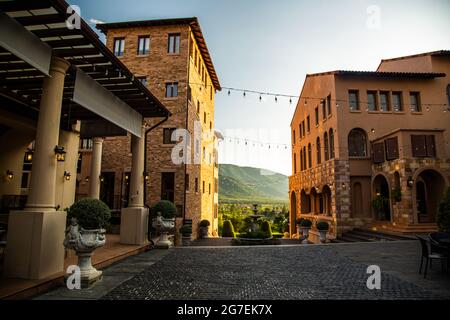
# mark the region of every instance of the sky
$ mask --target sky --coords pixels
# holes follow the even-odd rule
[[[450,0],[310,0],[140,0],[81,0],[68,2],[80,7],[82,17],[87,21],[93,19],[106,22],[189,17],[198,18],[219,79],[221,86],[299,96],[306,74],[334,70],[375,70],[382,59],[450,48]],[[259,95],[246,94],[245,99],[242,93],[232,91],[229,96],[227,89],[217,93],[215,108],[215,126],[226,138],[219,146],[219,162],[262,168],[290,175],[292,171],[290,123],[298,99],[278,98],[263,96],[263,101],[259,103]]]

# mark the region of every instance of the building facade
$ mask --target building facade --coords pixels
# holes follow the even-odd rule
[[[205,218],[211,222],[210,235],[217,236],[217,219],[218,210],[215,200],[217,196],[217,149],[215,144],[214,123],[214,102],[216,90],[220,90],[220,85],[198,22],[196,18],[160,20],[103,24],[97,26],[107,37],[106,45],[167,107],[173,115],[168,119],[163,119],[161,125],[154,129],[150,127],[160,120],[150,120],[146,135],[146,174],[145,203],[151,207],[160,200],[170,200],[177,206],[178,216],[188,223],[192,223],[194,237],[197,233],[198,223]],[[131,151],[128,137],[105,138],[102,161],[102,199],[112,207],[121,206],[128,198]],[[178,136],[184,132],[174,133],[176,129],[185,130],[187,144]],[[82,196],[85,177],[81,174],[79,192]],[[186,148],[182,151],[178,149],[180,142]],[[173,157],[185,160],[175,162]],[[89,150],[85,156],[88,162]]]
[[[436,229],[436,211],[442,195],[450,180],[450,88],[450,51],[438,51],[417,55],[387,60],[383,60],[376,72],[346,71],[336,71],[307,75],[291,124],[292,142],[292,163],[293,173],[289,180],[291,211],[291,234],[295,234],[295,219],[301,217],[314,221],[323,220],[330,223],[329,238],[335,238],[345,232],[357,227],[406,232],[424,232]],[[312,237],[314,242],[316,233],[313,227]]]

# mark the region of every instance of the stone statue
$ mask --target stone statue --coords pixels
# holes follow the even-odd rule
[[[168,232],[174,230],[175,228],[175,219],[166,219],[161,216],[161,212],[157,212],[157,217],[153,219],[152,224],[152,225],[156,230],[160,232],[160,238],[158,242],[156,243],[155,247],[158,248],[162,248],[167,249],[171,247],[172,245],[171,241],[168,238]]]

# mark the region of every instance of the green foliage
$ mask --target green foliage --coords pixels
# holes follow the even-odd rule
[[[177,212],[176,206],[170,201],[165,200],[161,200],[155,205],[151,208],[151,212],[153,217],[156,217],[158,212],[161,212],[161,216],[164,218],[168,219],[173,218],[176,216]]]
[[[443,232],[450,232],[450,188],[448,188],[439,206],[439,211],[437,217],[437,223],[440,231]]]
[[[307,219],[301,218],[299,223],[300,227],[309,228],[312,226],[312,221]]]
[[[383,210],[388,202],[388,199],[385,197],[381,195],[376,195],[372,201],[372,206],[375,210],[379,211]]]
[[[199,227],[208,227],[210,226],[210,222],[209,221],[205,219],[206,220],[202,220],[199,225],[201,226]]]
[[[329,229],[329,225],[328,222],[324,221],[318,221],[316,224],[317,231],[318,230],[322,230],[327,231]]]
[[[266,238],[271,238],[272,236],[272,231],[271,226],[269,221],[263,221],[261,225],[261,232],[263,232],[266,236]]]
[[[233,225],[230,220],[225,220],[223,224],[222,237],[235,237],[235,234]]]
[[[105,228],[111,216],[111,212],[109,208],[106,204],[101,201],[97,199],[88,198],[84,198],[75,203],[69,208],[67,216],[69,220],[73,217],[77,219],[78,224],[83,228],[87,230],[93,230],[103,228]]]
[[[191,235],[192,233],[192,227],[193,226],[189,225],[186,224],[182,226],[179,231],[181,235],[186,237]]]
[[[256,232],[248,232],[240,236],[241,238],[254,239],[264,239],[271,238],[271,236],[268,236],[268,233],[263,231],[258,231]]]
[[[397,188],[392,189],[392,197],[395,201],[396,202],[400,202],[402,197],[401,188],[399,187],[395,187]]]

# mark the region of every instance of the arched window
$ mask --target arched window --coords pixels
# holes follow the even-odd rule
[[[304,151],[300,150],[300,171],[303,171],[303,152]]]
[[[312,148],[310,142],[308,145],[308,168],[311,168],[312,166]]]
[[[329,139],[330,155],[330,159],[334,159],[335,155],[334,144],[334,133],[333,129],[330,129],[329,132]]]
[[[303,167],[305,171],[307,167],[307,160],[306,147],[303,147]]]
[[[294,153],[294,157],[293,158],[294,162],[293,166],[294,164],[293,168],[294,166],[294,174],[298,173],[297,172],[297,162],[296,153]]]
[[[352,129],[349,134],[348,137],[348,147],[349,157],[366,157],[367,155],[367,144],[366,133],[361,129]]]
[[[328,161],[329,160],[328,139],[328,134],[329,133],[325,132],[324,137],[324,153],[325,161]]]
[[[317,164],[321,164],[321,146],[320,139],[321,138],[317,137],[316,142],[316,146],[317,160]]]

